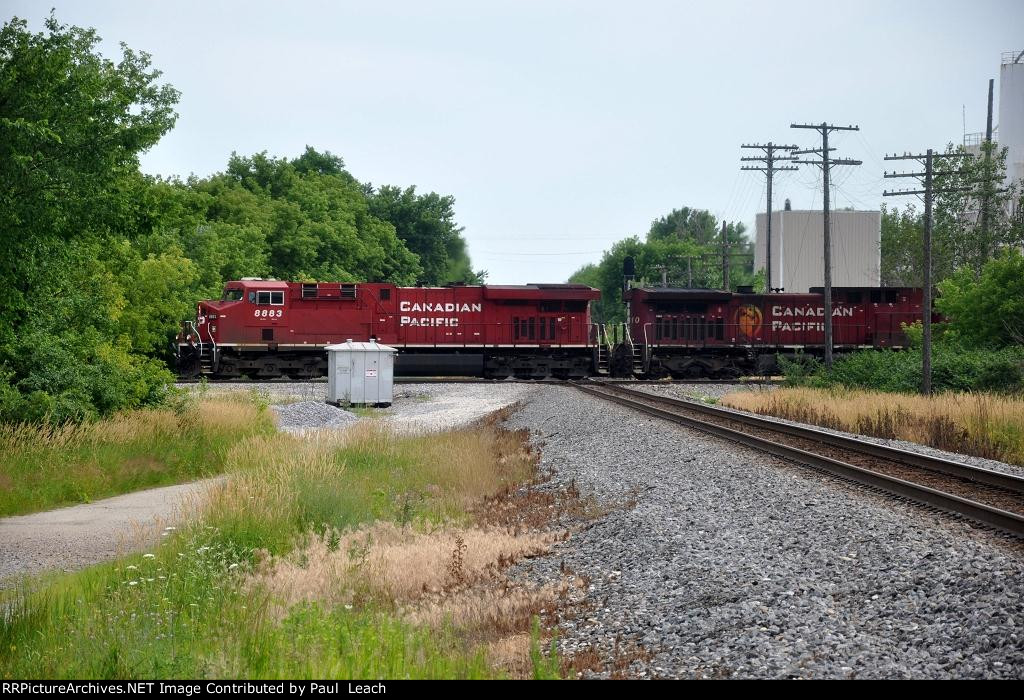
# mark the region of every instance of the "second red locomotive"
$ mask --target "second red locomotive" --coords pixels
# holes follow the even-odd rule
[[[702,289],[637,287],[624,293],[630,315],[624,344],[618,349],[616,366],[621,373],[626,366],[634,374],[652,377],[735,377],[745,374],[769,374],[777,372],[777,356],[801,353],[817,355],[824,353],[824,296],[820,288],[805,293],[754,294],[751,288],[743,288],[737,293]],[[832,291],[833,347],[837,353],[870,348],[905,348],[908,340],[903,328],[922,318],[923,290],[910,288],[859,288],[835,287]]]

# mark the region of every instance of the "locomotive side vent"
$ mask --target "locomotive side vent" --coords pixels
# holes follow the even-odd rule
[[[356,284],[342,284],[340,288],[340,298],[345,299],[356,299]]]
[[[313,299],[317,298],[318,294],[318,284],[302,284],[301,295],[303,299]]]

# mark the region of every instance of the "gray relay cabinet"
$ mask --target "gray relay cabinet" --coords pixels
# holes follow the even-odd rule
[[[337,404],[373,405],[380,407],[390,406],[393,399],[393,387],[395,348],[372,342],[356,342],[349,340],[345,342],[327,346],[328,364],[328,379],[327,402]]]

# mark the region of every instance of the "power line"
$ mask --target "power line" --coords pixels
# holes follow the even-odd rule
[[[791,128],[817,130],[821,135],[823,146],[819,149],[807,149],[794,151],[791,155],[818,155],[821,160],[793,160],[798,164],[814,165],[821,168],[823,175],[823,228],[824,250],[824,297],[825,329],[824,348],[826,368],[831,369],[833,361],[832,344],[833,338],[832,307],[831,256],[830,214],[830,188],[829,179],[831,167],[835,165],[861,165],[862,161],[847,159],[833,159],[829,153],[835,149],[828,146],[828,135],[833,131],[860,131],[858,126],[836,126],[824,122],[820,124],[791,124]]]
[[[935,159],[954,158],[961,158],[963,154],[935,154],[931,148],[924,154],[910,154],[885,156],[886,161],[914,160],[922,163],[925,168],[924,173],[884,173],[884,178],[899,178],[908,177],[917,179],[924,187],[920,190],[906,190],[884,191],[882,196],[924,195],[924,285],[922,311],[923,335],[922,360],[922,393],[926,395],[932,394],[931,348],[932,284],[932,258],[933,200],[935,194],[949,193],[971,189],[963,187],[934,188],[934,178],[949,175],[962,175],[963,171],[949,171],[935,172],[933,166]]]
[[[773,291],[772,280],[771,234],[772,230],[772,188],[774,173],[784,171],[794,171],[799,169],[791,165],[776,165],[777,162],[789,163],[795,160],[791,155],[799,148],[794,145],[780,145],[770,142],[766,144],[742,144],[741,149],[757,149],[763,152],[763,156],[749,157],[741,157],[741,161],[758,163],[758,165],[742,166],[741,170],[765,172],[766,176],[767,202],[766,273],[766,290],[769,294]],[[784,155],[776,155],[780,151]]]

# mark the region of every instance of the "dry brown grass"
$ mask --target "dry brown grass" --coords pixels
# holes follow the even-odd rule
[[[514,534],[495,529],[441,527],[433,531],[419,532],[410,526],[400,527],[392,523],[381,522],[352,531],[312,537],[306,546],[286,556],[265,561],[253,576],[253,582],[288,606],[304,601],[324,601],[336,604],[366,603],[368,599],[390,605],[403,605],[429,595],[450,594],[496,578],[500,571],[524,558],[547,553],[556,536],[543,533]]]
[[[175,408],[153,408],[123,412],[102,420],[62,425],[0,425],[0,508],[2,515],[25,513],[171,483],[179,483],[221,472],[225,466],[224,457],[230,446],[248,435],[273,432],[273,424],[263,407],[251,401],[225,397],[217,399],[202,399],[180,404]]]
[[[1024,465],[1024,398],[979,394],[943,394],[929,397],[864,391],[799,388],[781,388],[770,393],[738,392],[726,395],[721,401],[722,405],[748,411],[860,434],[905,440],[952,451]]]
[[[254,403],[226,397],[195,402],[188,410],[178,412],[167,408],[126,411],[98,421],[52,425],[8,424],[0,425],[0,451],[6,452],[20,449],[29,444],[35,449],[91,447],[102,445],[121,445],[144,440],[153,442],[178,436],[185,432],[199,429],[212,433],[246,431],[259,422],[262,410]]]
[[[225,531],[240,523],[264,529],[258,539],[272,541],[265,531],[294,532],[295,521],[310,523],[303,536],[272,552],[263,552],[247,583],[253,593],[266,594],[279,618],[295,605],[310,602],[387,610],[413,626],[456,631],[469,644],[483,650],[492,665],[513,676],[528,676],[534,669],[530,654],[531,622],[539,617],[550,627],[570,590],[579,596],[581,582],[568,577],[553,585],[539,587],[507,579],[507,568],[525,559],[550,553],[553,544],[569,537],[568,525],[605,514],[607,510],[572,487],[561,491],[541,487],[536,481],[538,456],[530,449],[526,433],[501,430],[493,418],[468,429],[424,435],[399,435],[372,421],[343,431],[296,436],[254,437],[233,447],[228,460],[237,466],[229,483],[212,495],[206,506],[207,520]],[[309,515],[309,501],[316,501],[318,509]]]

